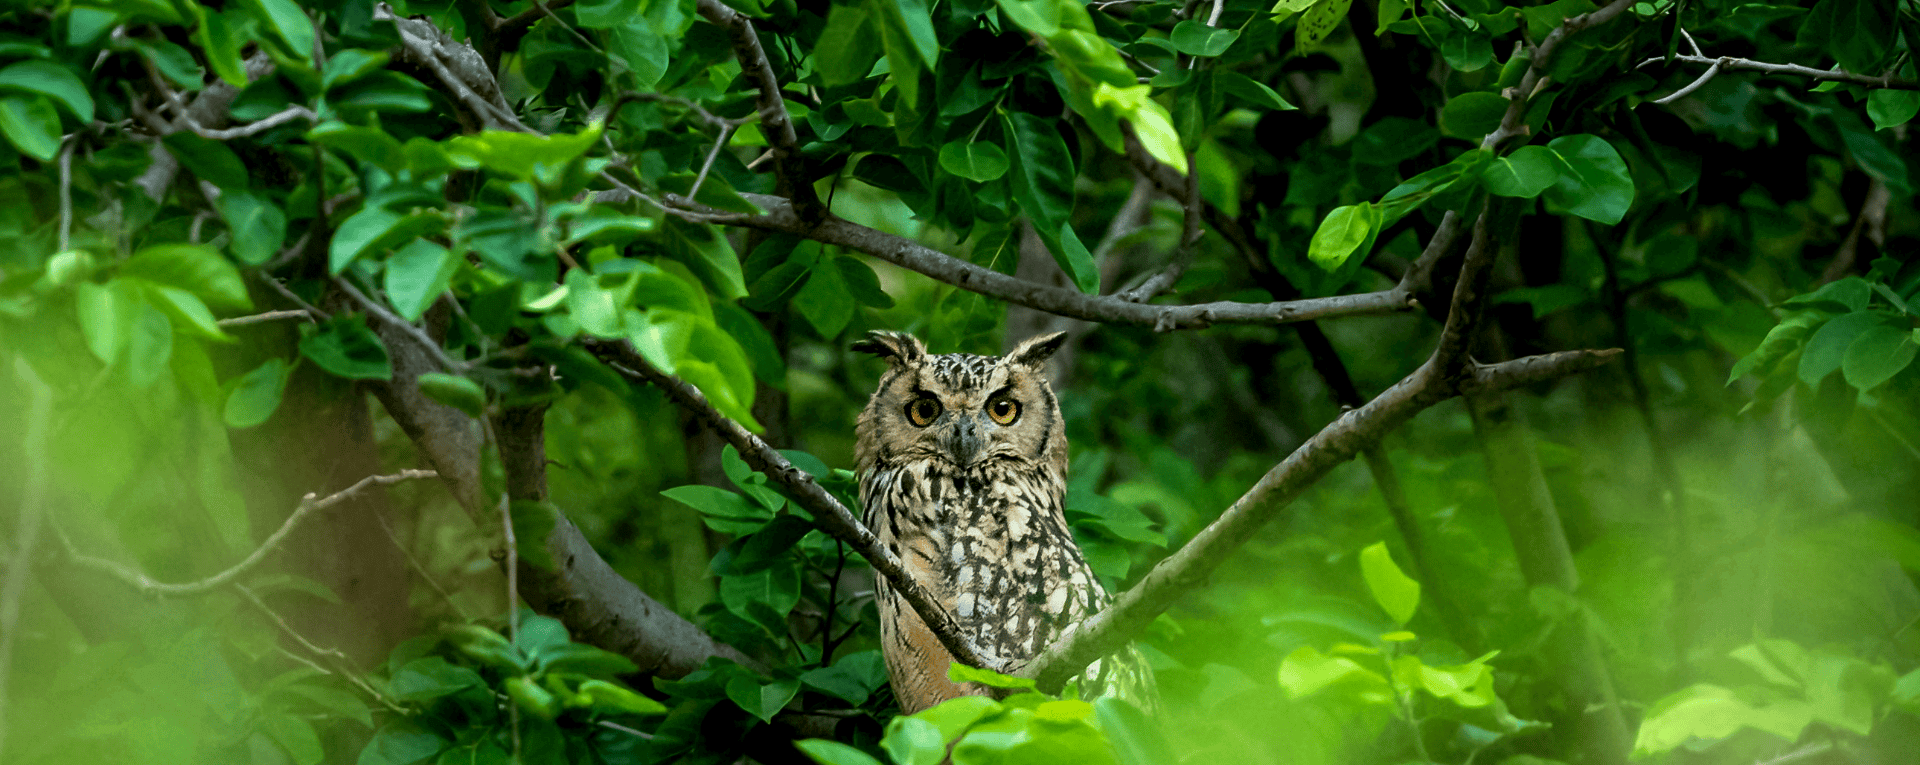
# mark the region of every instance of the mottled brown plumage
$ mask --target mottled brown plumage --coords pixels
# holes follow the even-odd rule
[[[857,468],[866,523],[954,618],[970,640],[1001,668],[1019,667],[1068,627],[1098,611],[1110,600],[1074,542],[1063,511],[1068,447],[1057,403],[1044,373],[1045,363],[1066,339],[1062,332],[1032,337],[1003,358],[960,354],[929,355],[921,341],[904,333],[876,332],[854,348],[884,357],[890,366],[857,423]],[[984,688],[958,686],[946,679],[951,657],[907,602],[882,579],[877,587],[883,650],[896,694],[909,714],[960,695],[985,693]],[[1095,662],[1080,678],[1082,696],[1119,695],[1151,708],[1152,675],[1138,651],[1131,649]]]

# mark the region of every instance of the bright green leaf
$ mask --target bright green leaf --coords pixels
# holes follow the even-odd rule
[[[224,409],[224,420],[229,428],[248,428],[264,423],[279,406],[291,367],[282,359],[275,356],[241,377],[228,397]]]
[[[1322,222],[1310,242],[1308,252],[1309,260],[1330,272],[1338,268],[1373,236],[1378,214],[1370,202],[1334,208]]]
[[[1512,197],[1531,198],[1539,195],[1558,181],[1559,172],[1552,152],[1543,146],[1523,146],[1507,157],[1495,157],[1481,172],[1482,185],[1492,194]]]
[[[1190,19],[1181,22],[1174,27],[1169,38],[1173,46],[1181,52],[1192,56],[1209,57],[1218,56],[1225,52],[1240,35],[1237,29],[1210,26],[1202,21]]]
[[[391,363],[385,346],[360,317],[354,316],[342,316],[327,322],[298,343],[302,354],[330,373],[346,379],[372,379],[387,380],[391,378]]]
[[[45,96],[31,95],[10,95],[0,98],[0,132],[22,153],[44,162],[53,160],[59,150],[62,132],[59,118],[51,102]]]
[[[196,296],[212,309],[238,311],[252,309],[252,304],[239,270],[216,250],[204,244],[170,243],[149,246],[141,249],[121,265],[120,274],[184,290]]]
[[[1377,542],[1362,550],[1359,557],[1363,576],[1375,600],[1396,622],[1403,625],[1411,619],[1419,603],[1421,585],[1405,575],[1393,561],[1383,542]]]
[[[1627,165],[1612,145],[1600,137],[1587,133],[1559,137],[1547,145],[1559,162],[1559,180],[1545,194],[1545,199],[1575,215],[1609,225],[1618,224],[1634,201],[1634,186]]]
[[[386,260],[384,286],[388,297],[399,314],[408,321],[415,321],[445,292],[462,262],[457,252],[430,240],[417,238],[398,249]]]
[[[236,260],[251,266],[259,266],[269,261],[279,250],[285,239],[287,228],[287,218],[281,207],[259,193],[236,188],[225,190],[220,196],[218,205],[231,233],[229,247]]]
[[[1863,391],[1872,389],[1896,375],[1911,363],[1920,347],[1911,342],[1907,328],[1888,323],[1880,323],[1866,329],[1848,345],[1841,367],[1845,379],[1852,386]]]
[[[476,419],[484,415],[486,403],[485,393],[479,384],[466,377],[436,372],[428,372],[420,375],[417,380],[421,392],[431,399],[456,409]]]
[[[982,141],[961,142],[956,141],[944,145],[939,152],[939,161],[942,168],[957,176],[978,182],[992,181],[1004,175],[1009,167],[1008,157],[997,145]]]
[[[794,746],[799,749],[819,765],[884,765],[866,753],[849,745],[826,739],[807,739],[794,742]]]
[[[29,60],[11,64],[0,70],[0,88],[40,94],[52,99],[82,123],[92,122],[94,112],[94,102],[86,86],[73,71],[51,61]]]

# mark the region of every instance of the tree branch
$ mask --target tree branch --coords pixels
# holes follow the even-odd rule
[[[1526,104],[1540,87],[1559,45],[1569,36],[1591,27],[1611,21],[1632,6],[1635,0],[1615,0],[1610,4],[1591,12],[1567,18],[1536,47],[1532,62],[1518,85],[1503,92],[1511,102],[1498,128],[1483,139],[1482,148],[1494,148],[1511,137],[1529,134],[1529,130],[1524,123]]]
[[[1672,61],[1690,64],[1703,64],[1709,66],[1708,72],[1683,89],[1653,103],[1664,104],[1684,96],[1706,82],[1717,70],[1734,71],[1754,71],[1763,73],[1802,76],[1819,81],[1844,83],[1878,89],[1907,90],[1920,90],[1920,81],[1893,77],[1891,71],[1878,77],[1837,70],[1823,70],[1796,64],[1779,64],[1734,57],[1709,57],[1701,55],[1675,55],[1671,59],[1656,57],[1642,62],[1637,69],[1658,62]]]
[[[717,0],[698,0],[698,12],[706,20],[727,30],[743,73],[758,88],[757,101],[762,118],[763,133],[773,154],[779,193],[792,199],[802,221],[816,221],[828,215],[806,175],[799,153],[797,133],[782,96],[779,83],[750,19]]]
[[[737,449],[746,463],[769,477],[799,504],[809,509],[822,529],[860,553],[897,590],[902,594],[954,658],[972,666],[1003,671],[1005,667],[968,641],[951,613],[938,604],[930,593],[906,572],[899,557],[880,543],[877,536],[850,511],[804,471],[792,465],[785,457],[737,422],[718,412],[694,386],[651,365],[626,342],[587,340],[586,347],[628,378],[655,384],[676,403],[696,416]]]
[[[1230,507],[1179,550],[1160,562],[1134,587],[1116,597],[1108,608],[1069,630],[1017,673],[1037,680],[1042,690],[1056,690],[1093,660],[1116,651],[1181,596],[1205,582],[1211,572],[1258,529],[1339,464],[1349,460],[1428,407],[1458,394],[1471,385],[1517,385],[1567,374],[1604,362],[1613,352],[1573,352],[1482,367],[1468,359],[1466,339],[1476,321],[1493,248],[1488,241],[1486,213],[1480,215],[1453,298],[1447,326],[1431,357],[1420,367],[1361,408],[1351,410],[1319,432],[1272,469]]]
[[[882,232],[830,215],[812,226],[801,220],[787,200],[767,195],[742,194],[767,213],[760,215],[729,213],[710,216],[714,223],[771,231],[784,232],[866,253],[948,284],[990,297],[1068,317],[1100,322],[1144,325],[1159,331],[1205,328],[1217,324],[1270,324],[1400,311],[1410,307],[1408,294],[1402,287],[1376,292],[1260,304],[1225,301],[1184,305],[1148,305],[1110,296],[1095,296],[1018,279],[950,256],[900,236]]]

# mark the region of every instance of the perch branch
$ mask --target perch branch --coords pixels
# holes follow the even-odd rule
[[[822,529],[855,549],[902,594],[955,659],[976,667],[1003,670],[1003,665],[967,641],[952,614],[937,603],[931,594],[906,572],[900,558],[879,542],[878,537],[808,474],[791,464],[785,457],[737,422],[720,413],[694,386],[651,365],[627,343],[590,340],[587,347],[628,378],[653,383],[678,405],[694,414],[739,451],[743,460],[775,481],[797,502],[812,512]]]
[[[1468,359],[1466,338],[1477,319],[1494,248],[1489,242],[1485,212],[1477,220],[1443,334],[1430,358],[1412,373],[1362,407],[1348,411],[1289,455],[1186,545],[1155,566],[1139,584],[1116,597],[1108,608],[1074,627],[1017,672],[1037,680],[1042,690],[1056,690],[1093,660],[1117,650],[1181,596],[1204,583],[1211,572],[1258,529],[1339,464],[1349,460],[1428,407],[1469,389],[1484,390],[1489,386],[1508,387],[1570,374],[1604,362],[1618,351],[1579,351],[1483,366]]]

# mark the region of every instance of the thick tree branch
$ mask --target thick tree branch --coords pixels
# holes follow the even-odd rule
[[[627,377],[656,385],[678,405],[694,414],[739,451],[743,460],[778,484],[795,501],[809,510],[822,529],[863,555],[876,571],[906,598],[947,650],[957,659],[969,665],[1002,671],[1006,669],[967,640],[952,615],[936,602],[930,593],[906,572],[900,558],[880,543],[876,535],[862,524],[855,515],[808,475],[739,423],[718,412],[694,386],[651,365],[627,343],[588,340],[587,347]]]
[[[863,226],[830,215],[813,226],[804,222],[785,199],[766,195],[742,194],[767,213],[761,215],[725,214],[710,217],[714,223],[788,233],[866,253],[960,288],[1005,301],[1068,317],[1100,322],[1134,324],[1152,327],[1157,331],[1204,328],[1217,324],[1270,324],[1399,311],[1410,307],[1407,293],[1402,287],[1376,292],[1270,303],[1243,303],[1227,301],[1184,305],[1154,305],[1137,303],[1112,296],[1095,296],[1018,279],[950,256],[905,238]]]

